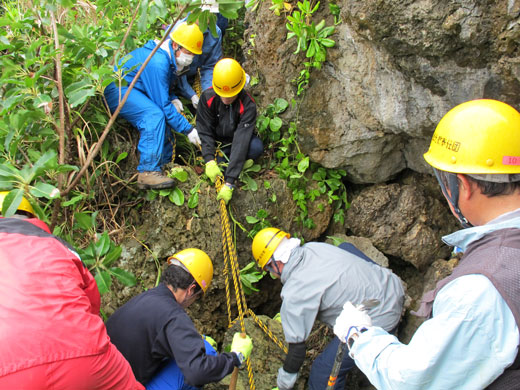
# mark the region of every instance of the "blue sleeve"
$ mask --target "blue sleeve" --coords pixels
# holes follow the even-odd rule
[[[357,365],[377,388],[399,390],[465,389],[483,389],[495,380],[515,359],[518,349],[519,331],[512,313],[505,301],[489,280],[483,275],[474,274],[457,278],[440,290],[434,302],[433,317],[425,322],[419,327],[408,345],[400,343],[397,338],[377,327],[371,328],[360,336],[354,343],[350,352]]]
[[[186,75],[182,75],[181,77],[177,79],[177,89],[180,94],[184,97],[189,100],[192,96],[196,95],[196,93],[191,86],[188,81]]]
[[[223,55],[222,50],[222,33],[220,29],[216,26],[218,36],[215,38],[210,32],[204,37],[203,52],[201,60],[200,70],[201,78],[201,86],[202,90],[212,87],[213,70],[216,63],[221,59]]]
[[[174,131],[185,134],[191,131],[192,127],[190,123],[180,114],[177,111],[171,102],[169,91],[171,72],[170,64],[165,54],[158,51],[144,70],[140,77],[142,83],[145,89],[145,92],[150,99],[161,108],[165,116],[167,123]]]

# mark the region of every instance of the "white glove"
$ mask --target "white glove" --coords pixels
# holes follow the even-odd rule
[[[334,334],[338,337],[341,342],[346,343],[348,337],[355,333],[357,333],[364,327],[368,327],[372,326],[372,322],[370,316],[363,310],[357,308],[349,301],[344,304],[343,309],[339,316],[337,318],[334,327]]]
[[[199,146],[201,145],[201,141],[197,131],[196,128],[193,128],[187,135],[188,138],[191,143],[197,146]]]
[[[196,110],[199,102],[199,98],[196,94],[191,97],[192,106],[193,105]]]
[[[172,102],[172,103],[175,107],[178,112],[179,113],[180,113],[185,110],[184,109],[182,102],[178,99],[174,99]]]
[[[298,373],[289,373],[284,370],[281,366],[278,371],[277,380],[277,387],[281,390],[292,390],[297,379],[298,375]]]

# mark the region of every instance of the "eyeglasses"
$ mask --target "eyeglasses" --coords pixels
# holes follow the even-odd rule
[[[274,261],[273,257],[271,257],[268,262],[264,265],[263,269],[264,271],[276,274],[280,273],[279,272],[278,267],[275,267],[274,265]]]

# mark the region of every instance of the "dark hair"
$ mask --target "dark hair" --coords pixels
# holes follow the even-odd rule
[[[520,188],[520,181],[512,182],[503,182],[505,183],[497,182],[493,182],[476,179],[472,177],[465,175],[468,179],[476,183],[482,194],[490,197],[504,195],[508,195],[512,194]]]
[[[192,275],[188,271],[184,270],[181,266],[175,265],[169,265],[164,272],[161,278],[161,282],[171,286],[174,290],[181,289],[187,289],[191,284],[195,283],[196,287],[195,294],[201,289],[199,285],[195,281]]]

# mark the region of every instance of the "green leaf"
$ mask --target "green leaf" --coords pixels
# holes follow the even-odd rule
[[[58,189],[54,186],[46,183],[40,182],[39,182],[30,188],[30,192],[34,197],[39,198],[46,197],[44,198],[51,199],[55,199],[60,197],[60,193]]]
[[[111,279],[110,275],[107,271],[103,270],[98,267],[95,267],[95,268],[97,272],[95,276],[95,280],[97,284],[100,295],[102,295],[108,292],[109,292],[111,284]]]
[[[14,189],[7,194],[4,199],[1,209],[2,213],[1,214],[5,217],[9,217],[15,214],[22,200],[24,193],[23,189]]]
[[[169,196],[169,200],[173,203],[178,206],[182,206],[184,203],[184,195],[180,189],[178,188],[176,188],[172,190]]]
[[[323,46],[328,47],[333,47],[335,45],[335,41],[331,39],[325,38],[323,39],[321,39],[320,42]]]
[[[79,212],[74,214],[74,217],[79,227],[83,229],[84,230],[89,230],[89,229],[94,227],[91,215],[83,212]]]
[[[111,240],[108,236],[107,232],[104,232],[100,235],[98,235],[98,240],[95,244],[95,252],[96,258],[100,258],[106,254],[110,248],[111,244]]]
[[[260,220],[255,217],[251,216],[246,216],[246,221],[251,224],[254,224],[260,222]]]
[[[74,205],[85,198],[85,195],[81,194],[79,195],[77,195],[64,202],[62,202],[62,206],[65,207],[71,206]]]
[[[128,153],[127,152],[123,152],[119,154],[115,161],[116,165],[117,164],[128,156]]]
[[[276,117],[270,120],[269,126],[271,130],[271,131],[275,132],[279,131],[282,126],[283,122],[282,121],[279,117]]]
[[[109,272],[117,278],[120,282],[126,286],[134,286],[136,283],[136,277],[131,273],[122,269],[115,267],[109,269]]]
[[[281,113],[286,110],[289,104],[285,99],[280,98],[276,98],[274,102],[276,113]]]
[[[188,202],[188,206],[191,210],[192,209],[198,206],[199,196],[197,192],[195,192],[189,197]]]
[[[302,173],[304,173],[307,169],[309,166],[309,157],[304,157],[298,164],[298,171]]]
[[[6,164],[0,164],[0,178],[4,179],[5,180],[10,180],[14,182],[16,181],[19,176],[19,171],[15,168],[10,165]]]
[[[115,261],[118,260],[122,252],[122,247],[120,246],[116,246],[110,250],[106,255],[102,262],[103,266],[108,267]]]
[[[172,169],[170,176],[180,181],[181,182],[185,182],[188,178],[188,173],[185,171],[180,167],[176,167]]]
[[[49,169],[57,164],[57,154],[55,150],[48,150],[36,161],[29,171],[29,176],[26,178],[29,182],[33,180],[37,177],[41,175],[45,170]]]

